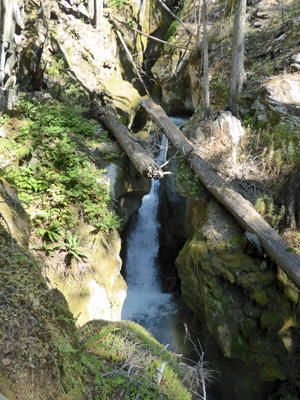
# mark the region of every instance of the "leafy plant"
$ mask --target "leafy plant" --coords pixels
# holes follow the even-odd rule
[[[32,246],[33,249],[45,251],[46,255],[48,255],[55,250],[61,246],[57,244],[48,244],[45,240],[41,246],[38,245]]]
[[[243,147],[246,152],[250,150],[254,153],[258,154],[260,159],[262,160],[262,166],[268,173],[272,173],[276,176],[288,169],[298,164],[300,160],[300,137],[298,133],[299,127],[288,123],[280,123],[274,118],[272,125],[266,125],[266,123],[257,119],[257,114],[252,115],[246,115],[244,119],[244,123],[249,126],[247,135],[243,140]]]
[[[173,21],[169,27],[167,31],[166,38],[167,41],[172,42],[172,41],[174,38],[174,36],[176,32],[177,28],[179,24],[179,22],[177,21]]]
[[[56,221],[51,221],[51,222],[47,228],[41,228],[38,230],[38,234],[45,238],[49,239],[52,242],[54,242],[58,240],[59,238],[63,233],[62,228],[59,221],[55,220]]]
[[[82,217],[84,221],[107,233],[116,229],[120,225],[120,221],[109,208],[110,199],[108,182],[103,176],[104,171],[93,168],[88,158],[84,153],[77,151],[76,137],[82,141],[82,137],[93,137],[95,133],[95,122],[88,120],[82,116],[83,109],[77,106],[69,107],[61,104],[51,105],[41,105],[35,100],[31,101],[22,98],[18,106],[24,113],[27,118],[27,124],[17,133],[13,139],[17,146],[16,151],[22,159],[23,165],[5,168],[5,177],[20,190],[19,195],[21,201],[25,203],[27,210],[32,216],[37,226],[46,224],[55,219],[63,226],[70,227],[74,226],[76,217],[67,209],[72,205],[82,210]],[[55,230],[55,224],[38,232],[47,239],[53,241],[57,240],[56,233],[63,234]],[[40,202],[46,215],[35,216],[33,204]],[[38,161],[28,163],[33,155]],[[24,142],[29,144],[24,151]]]
[[[89,258],[89,255],[82,251],[84,250],[79,247],[82,237],[80,235],[78,238],[77,234],[72,235],[71,231],[70,233],[69,231],[67,238],[67,242],[61,244],[64,245],[68,250],[69,255],[70,253],[71,259],[75,258],[79,261],[83,258]]]
[[[284,217],[286,210],[285,211],[285,206],[281,206],[281,207],[278,211],[278,209],[275,205],[273,200],[270,196],[266,195],[263,196],[256,199],[255,208],[270,224],[273,228],[278,228],[278,226],[280,222]]]
[[[122,7],[123,5],[123,0],[109,0],[107,3],[107,7],[113,8],[117,9]]]
[[[95,335],[87,340],[85,342],[82,346],[82,348],[91,347],[105,347],[105,344],[99,344],[98,342],[106,336],[110,334],[120,330],[120,328],[112,328],[108,327],[101,330],[100,331],[100,332]]]
[[[182,162],[181,162],[177,168],[176,175],[176,179],[178,183],[182,186],[187,189],[192,196],[197,197],[197,194],[199,190],[199,182],[198,180],[184,161]]]

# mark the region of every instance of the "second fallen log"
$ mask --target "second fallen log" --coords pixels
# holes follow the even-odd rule
[[[101,99],[95,97],[93,100],[93,105],[96,116],[108,129],[117,141],[141,175],[151,179],[161,179],[164,175],[162,169],[157,165],[152,155],[145,150],[138,142],[134,135],[129,130],[118,118],[111,106],[103,106]]]

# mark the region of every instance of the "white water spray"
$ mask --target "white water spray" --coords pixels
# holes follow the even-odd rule
[[[142,204],[138,212],[136,223],[127,240],[127,254],[125,262],[126,280],[128,286],[127,295],[122,312],[122,319],[132,320],[143,326],[159,340],[166,343],[174,342],[172,327],[176,322],[177,304],[172,295],[167,293],[162,292],[157,262],[159,247],[159,231],[160,225],[157,218],[159,199],[159,188],[160,182],[153,180],[150,193],[143,197]],[[162,165],[165,161],[167,144],[165,137],[163,137],[160,154],[157,163]],[[183,121],[176,119],[175,124],[182,125]]]
[[[149,194],[143,197],[142,204],[138,212],[137,222],[128,239],[126,263],[126,279],[128,287],[127,296],[122,312],[122,319],[126,319],[133,320],[145,326],[157,323],[163,316],[176,312],[176,307],[170,294],[162,293],[159,276],[158,275],[157,260],[159,248],[159,231],[160,225],[157,219],[158,206],[159,200],[159,189],[160,181],[152,181],[151,190]],[[166,143],[165,139],[161,143],[162,149],[158,160],[158,164],[164,162]]]

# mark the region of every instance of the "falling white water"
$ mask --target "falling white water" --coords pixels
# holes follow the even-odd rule
[[[170,327],[176,323],[177,304],[172,295],[167,293],[163,293],[161,286],[157,263],[159,247],[159,231],[160,225],[157,218],[159,199],[159,180],[155,181],[153,179],[151,190],[149,194],[143,197],[142,204],[138,212],[136,223],[127,239],[127,255],[125,260],[126,280],[128,286],[127,295],[122,312],[122,319],[135,321],[143,326],[162,342],[174,342],[173,333]],[[163,137],[160,154],[157,163],[162,165],[165,161],[167,144],[165,137]]]
[[[149,324],[156,323],[165,315],[176,312],[176,307],[170,294],[162,293],[159,276],[158,275],[157,260],[159,248],[159,229],[160,225],[157,219],[158,206],[159,200],[159,189],[160,181],[152,181],[151,190],[149,194],[143,197],[142,204],[138,212],[136,224],[134,228],[129,236],[127,246],[127,256],[125,261],[126,269],[126,279],[128,287],[127,296],[122,312],[122,319],[126,319],[133,320],[145,326]],[[165,137],[161,144],[162,149],[159,156],[158,163],[164,162],[166,143]]]

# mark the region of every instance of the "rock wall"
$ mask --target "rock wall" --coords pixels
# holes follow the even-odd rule
[[[287,381],[291,378],[289,366],[293,365],[297,369],[297,359],[299,352],[299,330],[295,329],[299,326],[299,294],[297,288],[288,281],[284,273],[276,268],[269,259],[259,252],[246,238],[243,231],[223,208],[213,200],[207,202],[189,199],[186,217],[186,225],[189,237],[178,257],[176,263],[181,281],[182,298],[205,325],[208,333],[213,336],[225,357],[241,361],[249,366],[249,376],[241,379],[239,383],[235,382],[232,387],[233,398],[238,399],[238,386],[242,391],[242,386],[248,386],[247,381],[255,368],[258,372],[257,382],[252,382],[252,391],[247,387],[247,395],[243,395],[245,399],[264,398],[261,389],[261,382]]]

